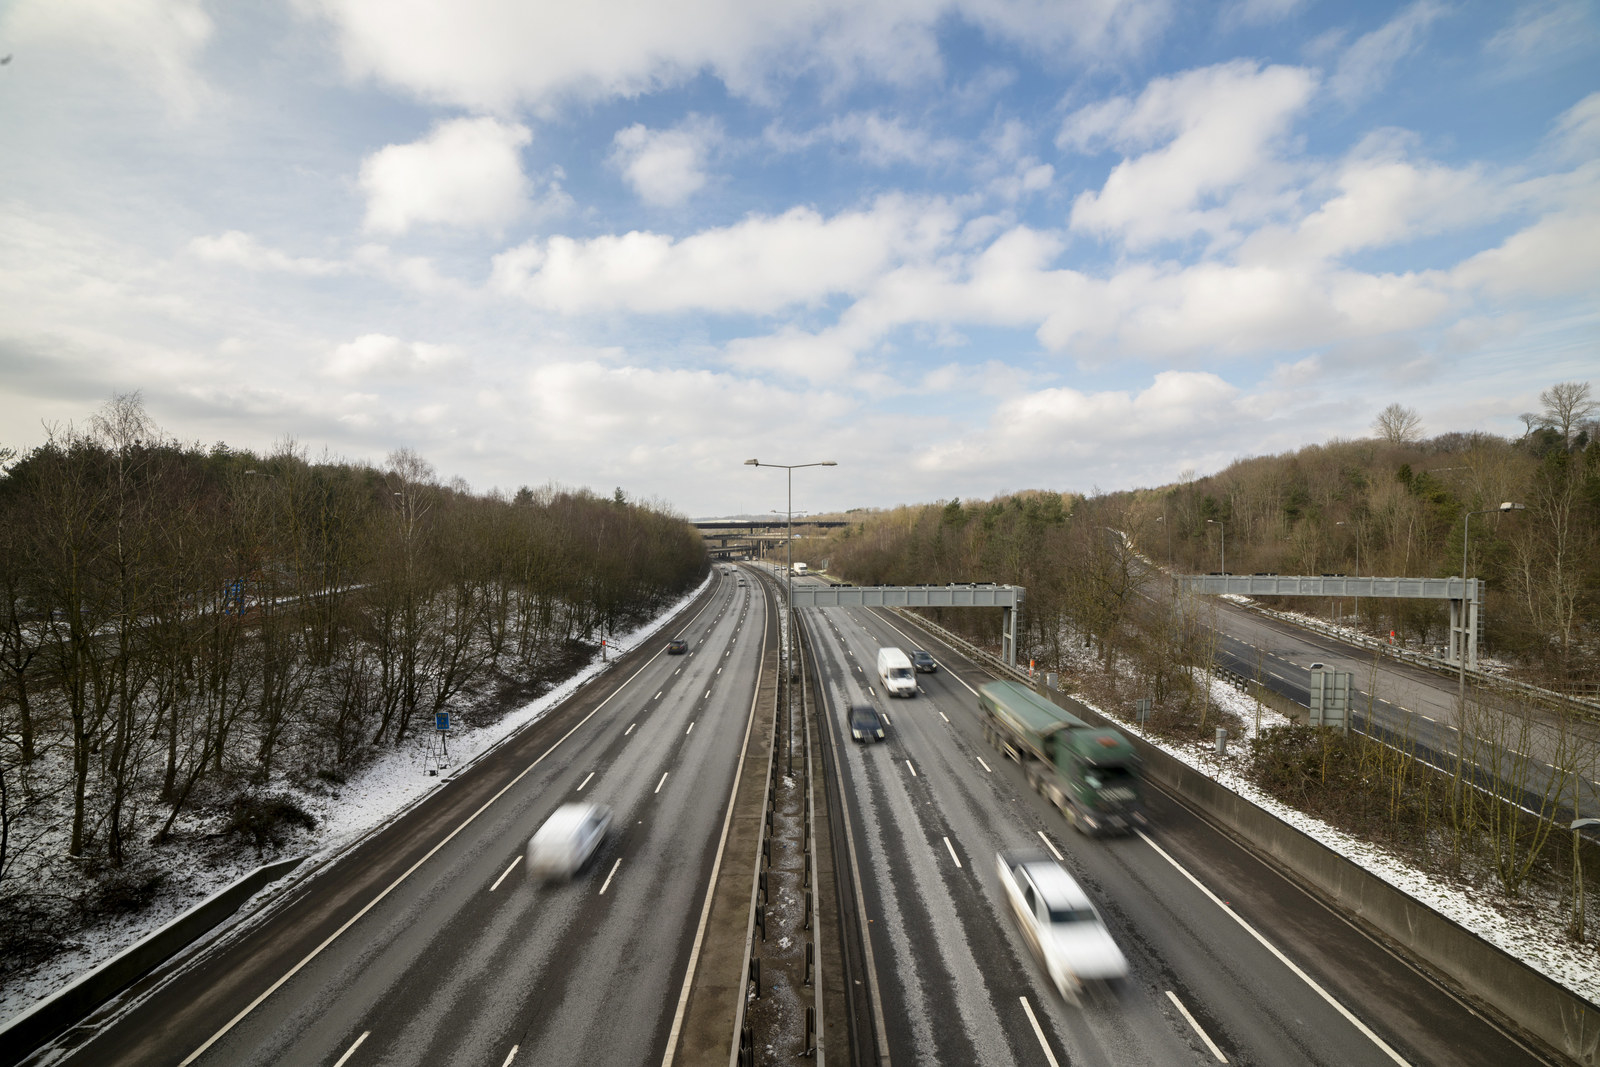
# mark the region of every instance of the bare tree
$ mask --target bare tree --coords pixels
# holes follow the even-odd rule
[[[1375,417],[1372,427],[1383,440],[1395,445],[1414,443],[1420,439],[1422,427],[1420,416],[1414,409],[1406,407],[1396,402],[1389,405]]]
[[[1564,443],[1570,446],[1575,432],[1580,423],[1600,409],[1600,403],[1591,398],[1591,387],[1589,383],[1573,381],[1558,383],[1540,393],[1540,400],[1543,405],[1542,422],[1559,432]]]

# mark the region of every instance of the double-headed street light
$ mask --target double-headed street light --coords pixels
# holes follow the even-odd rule
[[[788,675],[785,681],[789,769],[792,773],[792,759],[793,737],[792,683],[794,674],[792,632],[794,620],[792,609],[792,516],[792,470],[822,466],[832,467],[838,465],[833,460],[791,465],[763,463],[757,459],[745,460],[745,465],[783,468],[787,472],[788,490],[786,517],[786,579],[785,668]]]

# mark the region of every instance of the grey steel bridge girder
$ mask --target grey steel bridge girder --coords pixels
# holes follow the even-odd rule
[[[805,607],[998,607],[1002,609],[1002,640],[1004,659],[1008,665],[1015,666],[1019,616],[1025,593],[1024,587],[1005,585],[897,586],[843,586],[797,585],[793,588],[793,608]]]

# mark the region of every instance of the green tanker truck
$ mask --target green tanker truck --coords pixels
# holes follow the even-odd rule
[[[1091,836],[1129,832],[1145,822],[1139,799],[1137,756],[1126,737],[1114,730],[1093,727],[1021,684],[1009,681],[995,681],[979,687],[979,708],[986,740],[1002,749],[1022,766],[1033,788],[1052,801],[1078,829]]]

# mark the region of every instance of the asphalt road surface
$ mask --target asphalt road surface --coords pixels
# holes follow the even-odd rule
[[[427,1065],[634,1064],[661,1062],[686,974],[752,704],[762,652],[774,618],[757,584],[719,574],[711,594],[686,616],[687,655],[666,656],[664,632],[645,650],[474,766],[365,845],[297,886],[282,904],[121,1003],[101,1026],[71,1039],[66,1063]],[[589,867],[568,884],[529,882],[520,865],[527,839],[557,805],[582,798],[613,808],[612,830]]]
[[[1093,841],[1071,830],[1057,811],[1030,790],[1019,768],[983,742],[973,688],[988,678],[935,640],[913,637],[900,621],[859,609],[813,609],[802,613],[813,640],[839,764],[854,834],[886,1044],[879,1054],[895,1064],[1382,1064],[1399,1062],[1503,1065],[1542,1062],[1167,796],[1149,795],[1150,828],[1141,836]],[[1131,965],[1128,979],[1070,1005],[1056,994],[1010,919],[994,869],[997,850],[1053,848],[1097,904]],[[939,673],[919,676],[922,693],[909,701],[885,698],[874,673],[878,646],[927,647],[943,665]],[[859,700],[873,702],[890,717],[887,742],[866,746],[849,741],[842,709]]]

